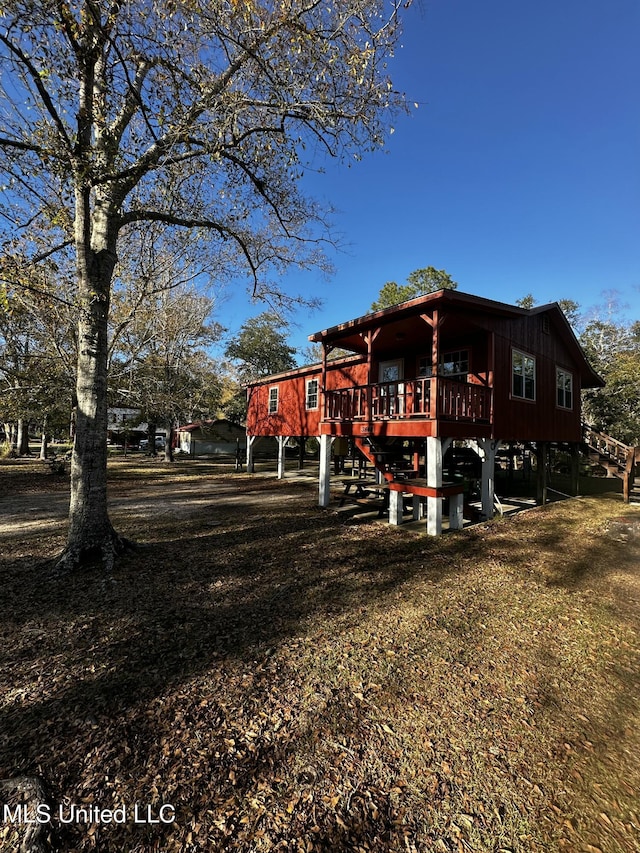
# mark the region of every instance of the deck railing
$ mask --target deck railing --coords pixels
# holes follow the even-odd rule
[[[332,421],[393,420],[408,418],[419,419],[430,419],[443,418],[466,421],[489,421],[491,406],[491,389],[477,384],[441,378],[420,379],[381,383],[325,391],[325,419]]]

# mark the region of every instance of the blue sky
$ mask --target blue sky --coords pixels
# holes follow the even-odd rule
[[[640,52],[640,3],[636,0],[540,0],[536,3],[500,0],[419,0],[406,12],[402,45],[391,65],[394,84],[420,106],[398,120],[384,152],[373,154],[351,167],[328,165],[326,174],[305,179],[310,193],[338,210],[333,220],[347,248],[331,256],[337,271],[329,282],[312,272],[289,277],[286,289],[320,297],[325,301],[320,311],[299,313],[290,339],[294,346],[305,347],[308,334],[366,313],[385,281],[404,283],[411,270],[430,265],[447,270],[465,292],[512,303],[531,291],[539,303],[565,298],[576,300],[586,311],[606,303],[606,294],[614,290],[627,320],[640,319]],[[244,320],[264,309],[247,303],[237,295],[222,306],[220,320],[234,333]]]

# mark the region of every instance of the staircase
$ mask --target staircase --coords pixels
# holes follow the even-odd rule
[[[402,463],[403,453],[402,445],[398,446],[394,440],[376,440],[368,438],[355,438],[355,445],[360,452],[381,474],[385,481],[392,482],[403,478],[403,470],[406,466]],[[406,470],[404,473],[406,478]]]
[[[618,477],[623,480],[623,495],[625,503],[629,503],[631,499],[640,500],[640,480],[636,479],[636,466],[640,464],[640,447],[629,446],[598,430],[583,421],[583,441],[586,446],[589,460],[605,469],[608,477]]]

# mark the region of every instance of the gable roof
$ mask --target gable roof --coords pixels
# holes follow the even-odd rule
[[[491,316],[515,319],[547,314],[557,333],[561,336],[571,353],[581,376],[582,388],[603,387],[605,383],[590,365],[582,348],[564,314],[556,302],[528,309],[454,290],[444,289],[354,319],[311,335],[308,340],[342,347],[361,354],[367,351],[362,334],[392,322],[417,320],[423,312],[443,308],[456,308],[462,311],[468,309],[469,315],[480,313]]]
[[[531,308],[526,311],[531,316],[547,314],[573,355],[576,362],[580,367],[581,380],[583,388],[597,388],[604,387],[606,383],[594,369],[589,362],[585,352],[564,313],[557,302]]]
[[[481,309],[488,313],[517,316],[527,315],[528,310],[515,306],[461,292],[457,290],[443,289],[354,319],[311,335],[308,339],[313,342],[327,342],[338,338],[342,341],[352,333],[357,334],[379,326],[388,321],[400,319],[414,315],[418,316],[425,310],[447,306],[467,306],[476,310]]]

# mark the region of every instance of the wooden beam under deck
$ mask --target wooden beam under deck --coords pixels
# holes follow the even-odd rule
[[[492,424],[465,421],[401,419],[397,420],[359,422],[345,421],[326,421],[320,424],[320,433],[324,435],[364,438],[368,437],[417,438],[437,437],[458,439],[477,438],[492,438]]]

